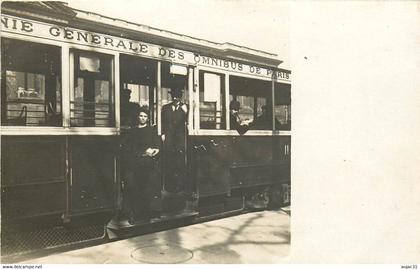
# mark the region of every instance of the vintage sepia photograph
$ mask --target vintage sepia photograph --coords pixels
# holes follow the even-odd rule
[[[2,1],[1,10],[1,253],[3,263],[54,264],[58,263],[105,264],[165,264],[188,263],[207,264],[286,263],[290,258],[292,81],[288,47],[288,23],[283,23],[279,31],[275,23],[288,20],[288,4],[279,2],[211,1],[161,1],[155,4],[149,1],[40,1],[22,2]]]
[[[1,122],[0,127],[1,169],[1,254],[2,269],[92,268],[134,268],[158,266],[291,267],[348,268],[347,264],[357,267],[416,269],[420,267],[420,38],[420,2],[412,1],[153,0],[65,0],[61,1],[1,1]]]

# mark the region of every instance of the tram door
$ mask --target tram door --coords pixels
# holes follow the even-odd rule
[[[187,125],[189,112],[188,97],[188,72],[186,67],[180,66],[162,61],[161,69],[160,120],[160,131],[162,139],[162,178],[163,185],[162,193],[163,211],[170,213],[182,213],[186,206],[188,193],[190,193],[192,185],[188,176],[187,169]]]
[[[160,153],[153,158],[153,162],[148,166],[151,170],[146,173],[139,170],[136,174],[137,165],[127,165],[130,161],[122,160],[121,167],[121,177],[124,183],[124,189],[122,193],[122,208],[128,216],[135,212],[136,221],[143,219],[162,217],[166,215],[173,215],[184,210],[186,204],[184,192],[186,188],[185,184],[187,180],[186,151],[187,140],[186,127],[187,112],[184,119],[178,110],[168,116],[168,109],[173,103],[176,90],[181,89],[180,107],[186,103],[187,87],[186,76],[170,74],[170,63],[159,63],[154,60],[125,55],[121,55],[120,60],[121,95],[120,112],[120,120],[123,140],[124,133],[130,133],[130,109],[137,107],[148,108],[149,114],[149,123],[156,131]],[[134,176],[136,182],[131,185],[139,183],[133,188],[127,185],[127,179]],[[179,121],[175,132],[171,132],[173,126],[167,126],[175,121]],[[130,200],[130,195],[138,198]],[[183,124],[183,128],[179,128],[180,124]],[[179,115],[173,118],[173,114]]]

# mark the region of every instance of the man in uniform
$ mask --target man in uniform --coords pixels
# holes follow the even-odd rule
[[[188,108],[186,104],[182,102],[181,98],[182,96],[182,88],[178,86],[173,88],[170,92],[173,101],[163,106],[161,115],[162,119],[162,138],[164,149],[165,177],[165,189],[169,192],[179,193],[185,191],[186,171],[186,148],[187,126],[187,118]]]

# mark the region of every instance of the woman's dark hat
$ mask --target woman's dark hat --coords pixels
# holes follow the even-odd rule
[[[138,113],[139,114],[142,112],[148,115],[149,117],[149,110],[147,106],[141,106],[140,108],[139,106]]]

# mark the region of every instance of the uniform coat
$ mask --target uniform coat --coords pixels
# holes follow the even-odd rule
[[[162,117],[162,134],[165,135],[165,140],[163,146],[163,150],[165,170],[164,183],[165,181],[165,190],[172,192],[179,192],[184,190],[186,178],[186,148],[187,126],[186,124],[187,120],[187,113],[181,108],[182,104],[177,107],[172,103],[170,103],[163,106],[161,115]]]

